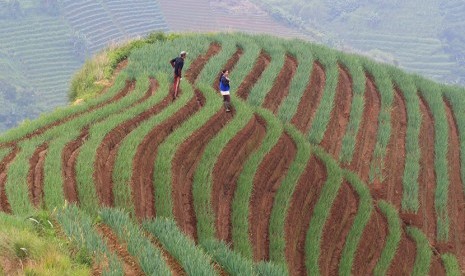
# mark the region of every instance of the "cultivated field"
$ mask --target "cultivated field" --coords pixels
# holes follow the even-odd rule
[[[281,40],[274,37],[236,34],[174,36],[138,46],[132,50],[127,60],[120,63],[109,86],[95,99],[46,115],[0,136],[0,211],[24,216],[39,209],[55,210],[63,232],[94,258],[94,272],[119,274],[232,275],[351,275],[403,275],[460,275],[465,268],[465,165],[462,161],[465,156],[465,99],[462,88],[441,85],[361,57],[344,54],[298,40]],[[185,65],[180,97],[173,101],[170,91],[172,72],[168,61],[182,50],[190,52]],[[225,68],[230,70],[233,112],[225,113],[217,88],[218,73]]]

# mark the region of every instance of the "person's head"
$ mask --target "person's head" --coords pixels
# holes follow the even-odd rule
[[[187,55],[187,52],[185,51],[181,51],[180,56],[180,57],[184,59]]]
[[[222,71],[222,75],[228,76],[229,74],[229,70],[225,69]]]

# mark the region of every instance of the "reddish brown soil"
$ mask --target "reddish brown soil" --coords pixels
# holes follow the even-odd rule
[[[388,233],[387,222],[385,218],[381,213],[378,208],[375,208],[364,230],[355,255],[354,263],[352,269],[352,275],[371,275],[380,257],[382,250],[385,245],[385,241]]]
[[[195,83],[196,80],[205,65],[211,57],[217,54],[221,50],[221,46],[217,43],[212,43],[209,47],[209,48],[206,54],[198,56],[190,65],[188,70],[187,71],[184,76],[190,83]]]
[[[75,203],[79,203],[79,197],[77,188],[76,173],[76,163],[80,148],[85,142],[87,139],[89,134],[89,130],[88,126],[82,130],[80,135],[74,140],[68,143],[64,148],[62,152],[62,172],[64,181],[64,185],[63,189],[65,198],[68,202]]]
[[[266,122],[261,118],[255,115],[249,122],[226,146],[220,154],[213,170],[213,180],[212,205],[216,218],[216,234],[219,239],[232,244],[232,240],[231,206],[237,184],[238,178],[248,157],[259,147],[266,133]]]
[[[264,158],[258,169],[253,182],[253,190],[250,202],[249,229],[249,234],[253,247],[255,261],[269,260],[269,223],[276,193],[285,177],[287,172],[295,157],[297,150],[295,143],[287,133],[284,133],[273,148]]]
[[[318,62],[314,62],[310,82],[305,91],[301,99],[295,115],[292,117],[291,123],[304,134],[307,134],[310,128],[313,117],[316,111],[322,97],[324,89],[326,79],[326,75],[322,65]]]
[[[106,241],[109,248],[112,252],[116,253],[123,263],[124,275],[145,275],[135,258],[127,251],[126,245],[119,242],[117,235],[113,232],[111,228],[107,226],[102,224],[97,227],[100,234]]]
[[[172,116],[159,125],[153,128],[144,138],[142,142],[138,145],[133,162],[133,170],[131,182],[133,201],[135,205],[135,210],[136,216],[140,219],[155,217],[154,190],[155,189],[153,177],[154,173],[154,165],[158,150],[158,146],[178,127],[188,118],[200,109],[197,99],[205,100],[202,93],[196,91],[197,97],[193,97],[190,101]]]
[[[314,208],[319,198],[321,190],[324,185],[327,178],[327,171],[323,162],[313,155],[308,162],[304,173],[300,178],[295,190],[291,201],[286,219],[285,231],[286,235],[286,245],[285,252],[290,274],[291,275],[306,275],[305,258],[305,249],[306,235],[313,213]]]
[[[257,59],[253,68],[244,80],[240,85],[237,91],[237,96],[243,99],[244,100],[246,100],[253,86],[258,80],[269,64],[271,60],[271,57],[266,53],[262,51]]]
[[[435,255],[438,253],[433,251],[434,255],[432,257],[429,274],[432,275],[436,275],[440,276],[447,275],[447,274],[440,255]]]
[[[366,75],[366,85],[363,117],[358,131],[354,153],[352,160],[349,166],[350,169],[358,173],[358,174],[365,183],[369,183],[369,174],[370,166],[377,139],[378,121],[378,117],[380,110],[380,98],[372,76]]]
[[[336,91],[335,101],[328,126],[323,139],[320,145],[330,154],[337,159],[342,146],[342,140],[349,122],[352,99],[353,95],[352,84],[352,80],[346,68],[339,66],[339,76],[338,85]]]
[[[416,251],[416,244],[411,238],[406,235],[405,231],[402,231],[401,239],[399,245],[398,249],[391,263],[387,273],[389,275],[412,275],[414,265],[417,252]]]
[[[434,244],[436,237],[436,218],[434,202],[435,202],[436,176],[434,164],[435,156],[434,151],[435,147],[434,143],[435,137],[434,122],[434,118],[429,108],[426,104],[423,98],[420,98],[420,108],[422,115],[422,122],[420,132],[420,137],[419,142],[421,154],[420,160],[419,183],[419,189],[420,209],[418,214],[423,225],[415,225],[422,228],[423,231],[428,238],[431,244]]]
[[[465,267],[465,209],[465,202],[463,186],[461,175],[460,143],[457,123],[451,106],[449,102],[445,99],[445,107],[449,128],[449,139],[448,156],[447,154],[449,169],[449,175],[448,206],[450,222],[450,238],[449,240],[452,244],[455,252],[458,257],[461,267]]]
[[[154,246],[155,247],[160,250],[161,253],[166,263],[169,267],[171,271],[172,276],[183,276],[187,275],[182,266],[178,262],[163,246],[156,237],[150,234],[151,233],[146,233],[146,235],[150,240]]]
[[[29,161],[30,166],[28,174],[27,179],[29,190],[29,196],[31,201],[35,207],[39,208],[43,202],[44,174],[44,167],[45,159],[47,152],[48,148],[48,144],[44,143],[36,149]]]
[[[192,187],[194,174],[203,153],[208,143],[234,116],[234,112],[228,113],[220,110],[207,121],[201,128],[196,131],[185,141],[179,147],[172,162],[172,170],[173,182],[172,195],[174,206],[173,214],[180,228],[190,237],[197,241],[196,216],[193,201]]]
[[[271,90],[267,94],[263,103],[263,107],[268,109],[275,113],[276,113],[279,107],[282,102],[287,96],[290,88],[291,82],[296,71],[298,62],[293,56],[286,55],[286,57],[284,65],[277,77],[275,82]]]
[[[143,122],[149,119],[159,113],[171,103],[171,95],[167,95],[163,100],[136,116],[122,123],[106,134],[97,150],[96,156],[94,178],[98,197],[101,205],[113,207],[113,195],[112,191],[113,185],[112,174],[117,152],[121,143],[127,135],[139,126]],[[158,83],[152,78],[150,88],[153,94],[157,89]]]
[[[405,148],[407,125],[407,116],[405,104],[401,91],[395,88],[393,108],[391,114],[391,134],[390,141],[387,147],[387,151],[384,171],[383,172],[384,179],[382,186],[383,189],[387,190],[387,200],[394,205],[400,210],[401,208],[403,185],[402,179],[403,179],[405,164]]]
[[[338,275],[339,264],[347,236],[353,224],[358,208],[358,199],[357,195],[350,184],[344,182],[339,190],[338,194],[331,209],[330,215],[324,227],[321,245],[321,253],[319,261],[320,271],[325,275]]]
[[[6,192],[6,188],[5,187],[7,179],[7,172],[8,168],[13,160],[14,160],[20,149],[15,145],[11,151],[0,163],[0,211],[7,213],[11,213],[12,211],[8,199]]]

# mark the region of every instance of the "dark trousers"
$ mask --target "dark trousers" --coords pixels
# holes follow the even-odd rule
[[[223,95],[223,99],[224,105],[227,110],[230,110],[231,108],[230,99],[230,95]]]
[[[180,77],[175,75],[174,77],[173,84],[173,97],[177,97],[179,84],[180,82]]]

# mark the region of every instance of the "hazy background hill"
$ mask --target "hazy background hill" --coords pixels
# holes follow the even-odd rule
[[[331,0],[327,1],[265,0],[137,0],[133,1],[115,0],[0,0],[0,107],[0,133],[14,126],[26,118],[34,118],[43,113],[68,103],[67,93],[71,77],[87,58],[114,42],[145,35],[154,31],[174,32],[243,31],[254,33],[269,33],[284,37],[297,37],[326,44],[340,49],[363,53],[441,82],[465,84],[465,23],[461,19],[465,13],[465,3],[459,0],[447,1],[434,0],[424,1],[351,1]]]

